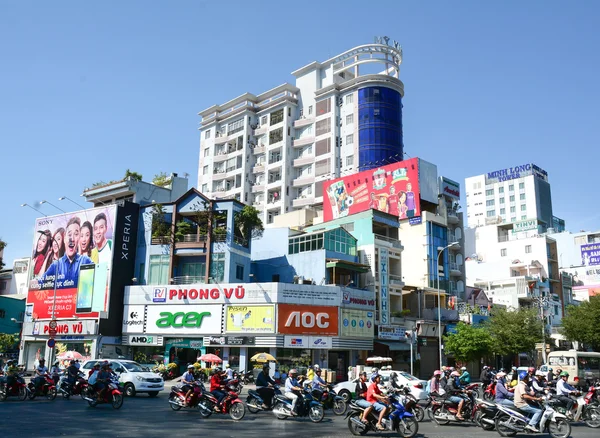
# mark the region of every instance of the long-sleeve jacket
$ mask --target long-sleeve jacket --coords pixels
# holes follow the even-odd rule
[[[496,385],[496,393],[495,398],[496,402],[498,402],[507,399],[507,400],[511,400],[514,398],[514,394],[510,393],[506,388],[505,383],[506,385],[506,381],[503,379],[499,379]]]

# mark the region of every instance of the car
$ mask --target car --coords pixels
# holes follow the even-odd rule
[[[122,359],[112,359],[108,360],[100,359],[86,361],[82,366],[82,370],[86,376],[96,363],[109,362],[113,371],[119,376],[119,382],[123,384],[125,395],[133,397],[138,393],[146,393],[151,397],[157,396],[159,392],[164,390],[164,379],[159,375],[149,371],[145,367],[134,361]]]
[[[419,379],[403,371],[386,370],[382,370],[378,373],[381,375],[381,386],[386,386],[389,380],[389,377],[392,372],[396,373],[398,377],[397,384],[405,386],[409,386],[412,395],[418,400],[426,400],[428,395],[425,389],[428,382]],[[342,382],[335,385],[333,389],[339,396],[343,397],[346,402],[348,402],[355,397],[355,388],[359,378],[357,378],[350,381]]]

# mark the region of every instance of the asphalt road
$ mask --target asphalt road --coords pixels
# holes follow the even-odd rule
[[[58,397],[55,401],[39,400],[21,402],[13,398],[0,403],[0,437],[55,437],[59,436],[86,437],[108,436],[113,437],[177,437],[198,436],[221,437],[312,437],[351,437],[344,417],[336,417],[332,411],[326,411],[324,421],[315,425],[308,418],[277,420],[271,412],[249,413],[239,422],[232,421],[229,416],[215,414],[204,420],[197,412],[189,410],[172,411],[167,402],[168,391],[164,391],[156,398],[150,398],[145,395],[125,399],[121,410],[114,410],[109,404],[92,408],[78,397],[67,400]],[[496,438],[500,436],[495,431],[487,432],[471,424],[439,426],[426,419],[420,424],[418,438]],[[572,437],[577,438],[598,438],[600,430],[589,428],[580,423],[572,425]],[[369,433],[369,436],[392,437],[392,433],[380,434]],[[549,435],[536,435],[543,438]]]

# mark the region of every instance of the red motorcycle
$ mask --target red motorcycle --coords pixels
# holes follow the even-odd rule
[[[227,414],[234,420],[241,420],[245,414],[245,406],[237,394],[230,385],[226,385],[225,389],[226,395],[220,403],[214,395],[206,390],[203,384],[199,383],[201,390],[200,400],[198,402],[200,413],[204,418],[208,418],[212,413]]]
[[[465,389],[471,392],[474,398],[476,399],[480,398],[479,387],[479,383],[471,383],[466,386]]]
[[[193,391],[188,397],[187,402],[187,407],[185,404],[186,400],[185,397],[188,391],[186,387],[184,390],[184,385],[179,385],[172,387],[168,401],[171,407],[174,411],[178,411],[183,407],[192,408],[200,410],[199,402],[203,391],[203,388],[201,382],[195,382],[191,384]]]
[[[15,377],[14,383],[11,386],[4,382],[0,383],[0,401],[5,401],[9,396],[13,396],[18,397],[19,400],[22,401],[26,400],[28,395],[27,386],[23,377],[23,374],[19,374],[19,375]],[[2,373],[0,373],[0,376],[4,377]]]
[[[54,400],[57,395],[57,388],[53,378],[47,373],[38,377],[33,377],[27,387],[28,396],[30,400],[34,399],[38,396],[42,396],[47,398],[49,400]],[[41,379],[41,383],[36,387],[35,383],[36,379]]]
[[[69,383],[67,373],[64,373],[61,377],[57,388],[64,398],[68,399],[72,396],[80,395],[83,399],[84,392],[88,386],[88,383],[83,373],[79,372],[74,386]]]
[[[588,393],[587,393],[584,398],[587,405],[588,404],[596,407],[600,407],[600,381],[596,381],[594,384],[589,387]]]
[[[483,396],[483,399],[487,401],[492,401],[495,399],[496,389],[496,383],[497,382],[493,381],[485,388]]]
[[[98,400],[98,395],[93,385],[88,385],[82,394],[82,398],[88,402],[91,407],[95,407],[99,404],[106,404],[110,403],[114,409],[120,409],[123,404],[123,394],[120,389],[118,380],[113,376],[105,388],[102,400]]]

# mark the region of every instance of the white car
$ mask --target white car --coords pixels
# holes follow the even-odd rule
[[[123,384],[125,395],[132,397],[139,393],[146,393],[151,397],[157,396],[159,392],[164,390],[164,379],[159,375],[150,371],[146,368],[134,361],[121,359],[116,360],[112,359],[108,360],[98,359],[96,360],[89,360],[84,363],[81,368],[86,376],[96,363],[102,363],[106,361],[110,363],[113,371],[119,376],[119,381]]]
[[[378,371],[381,376],[381,386],[384,387],[388,384],[390,374],[394,371],[397,375],[397,384],[410,387],[411,394],[418,400],[425,400],[428,396],[425,390],[427,382],[419,379],[403,371],[386,370]],[[356,397],[355,396],[355,390],[358,379],[352,379],[354,380],[339,383],[334,386],[333,390],[347,402]]]

